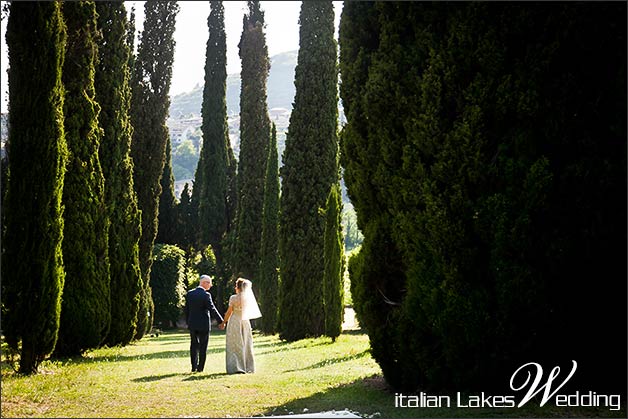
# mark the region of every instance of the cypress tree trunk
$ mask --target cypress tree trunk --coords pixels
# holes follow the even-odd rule
[[[320,209],[324,209],[331,185],[337,182],[339,177],[338,156],[337,122],[338,112],[336,46],[334,38],[334,14],[332,2],[302,2],[300,21],[300,46],[295,76],[296,95],[288,132],[281,171],[282,181],[282,192],[280,206],[280,232],[281,294],[279,327],[281,338],[289,341],[325,334],[325,323],[323,286],[324,268],[324,239],[325,220]]]
[[[344,275],[344,244],[341,221],[342,215],[342,205],[340,188],[340,184],[333,184],[327,199],[324,244],[324,256],[325,268],[324,281],[325,311],[325,334],[334,340],[341,334],[344,314],[344,306],[343,302],[344,294],[344,287],[343,283]]]
[[[275,124],[273,122],[272,126],[270,146],[267,160],[266,181],[264,192],[262,239],[260,270],[258,285],[258,296],[262,317],[255,323],[263,333],[275,333],[277,321],[279,282],[278,273],[279,261],[278,248],[279,186],[277,141]]]
[[[239,46],[239,51],[242,62],[240,108],[240,148],[238,172],[238,197],[237,230],[235,240],[235,259],[234,274],[255,280],[259,277],[264,189],[264,182],[266,170],[266,161],[270,132],[270,122],[267,110],[266,84],[269,68],[269,63],[264,31],[263,11],[259,8],[259,1],[249,1],[249,13],[244,18],[244,26]]]
[[[63,105],[64,97],[61,77],[65,51],[66,32],[58,2],[11,2],[6,35],[9,58],[9,136],[7,146],[9,165],[9,176],[6,198],[3,203],[6,228],[3,243],[5,250],[2,261],[3,309],[2,328],[8,344],[16,351],[21,340],[20,372],[28,374],[36,372],[40,362],[53,351],[57,340],[61,307],[61,296],[65,276],[62,255],[63,221],[61,203],[67,153],[63,124]]]
[[[77,355],[88,349],[100,346],[108,333],[110,322],[110,282],[108,248],[109,221],[105,204],[104,179],[98,154],[102,131],[98,125],[99,106],[95,99],[94,79],[97,56],[97,35],[95,5],[93,1],[65,2],[62,8],[68,31],[68,41],[62,78],[66,95],[64,107],[65,131],[69,154],[63,194],[65,224],[63,250],[66,275],[63,297],[59,336],[55,351],[56,355]]]
[[[135,334],[141,287],[141,275],[139,263],[140,214],[137,205],[137,198],[133,184],[133,164],[130,157],[130,149],[132,128],[130,122],[130,70],[128,65],[131,53],[126,39],[127,31],[127,19],[124,4],[120,2],[96,2],[99,29],[103,36],[99,49],[99,57],[95,78],[96,99],[101,107],[99,119],[103,132],[99,155],[105,181],[105,199],[110,220],[109,237],[111,324],[106,341],[109,346],[129,344]]]
[[[152,300],[149,283],[152,260],[152,250],[158,227],[158,211],[161,188],[160,182],[164,167],[168,132],[165,122],[168,116],[169,102],[168,94],[170,85],[175,42],[173,38],[176,16],[179,9],[177,2],[148,1],[145,4],[145,20],[132,75],[131,121],[134,129],[131,150],[134,163],[134,183],[138,198],[138,205],[142,215],[141,236],[139,248],[140,264],[142,276],[142,292],[135,338],[140,339],[151,327]]]
[[[177,221],[176,206],[177,204],[174,189],[174,178],[172,170],[171,149],[171,143],[169,135],[168,137],[165,149],[166,154],[163,171],[160,182],[162,191],[159,202],[158,225],[158,231],[156,241],[160,243],[173,245],[178,244],[177,236]]]

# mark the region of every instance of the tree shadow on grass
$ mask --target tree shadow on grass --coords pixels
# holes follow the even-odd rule
[[[175,358],[189,358],[190,354],[189,349],[177,350],[157,352],[135,355],[120,355],[85,357],[59,358],[55,358],[55,360],[66,362],[69,361],[79,363],[117,362],[130,361],[164,359]],[[224,348],[221,346],[207,349],[207,355],[211,354],[224,352]]]
[[[184,381],[190,381],[209,380],[219,378],[228,374],[224,373],[214,373],[210,374],[198,373],[183,372],[179,373],[171,373],[167,374],[151,375],[143,377],[135,378],[130,381],[137,382],[151,382],[179,376],[186,377],[181,380]]]
[[[361,358],[370,354],[370,350],[364,350],[362,352],[350,355],[328,359],[322,361],[303,368],[296,369],[285,371],[288,372],[293,372],[302,371],[320,368],[326,367],[337,363],[346,362]]]
[[[366,331],[360,328],[356,328],[358,329],[349,329],[343,330],[341,334],[344,335],[366,335]]]
[[[149,376],[141,377],[133,379],[130,381],[137,382],[151,382],[178,376],[183,375],[187,375],[187,373],[173,373],[169,374],[153,375]]]
[[[320,346],[328,345],[332,342],[316,342],[316,343],[294,346],[286,346],[295,343],[293,342],[287,342],[287,343],[274,350],[270,350],[261,352],[255,352],[255,355],[275,354],[276,353],[295,350],[304,349],[308,349],[313,347]],[[275,348],[280,345],[275,344],[259,345],[254,345],[255,349],[262,347],[268,347]]]
[[[386,384],[381,375],[376,375],[356,380],[352,382],[322,391],[305,398],[292,400],[282,405],[271,408],[262,413],[265,416],[297,414],[305,411],[309,413],[325,412],[334,410],[338,412],[348,410],[361,417],[369,417],[379,412],[382,417],[390,417],[390,413],[394,407],[394,394]]]
[[[140,343],[144,340],[152,342],[161,341],[173,341],[177,340],[184,341],[190,337],[188,329],[179,328],[177,329],[169,329],[161,332],[159,336],[151,336],[147,334],[140,341],[135,341]],[[210,338],[214,335],[220,336],[225,334],[225,330],[221,330],[214,326],[210,332]]]
[[[177,335],[162,335],[155,337],[146,337],[138,342],[142,343],[142,340],[153,342],[158,342],[156,341],[162,342],[185,341],[185,339],[189,339],[189,334],[179,334],[184,332],[178,332]]]
[[[280,348],[282,347],[290,344],[290,342],[278,341],[280,342],[266,342],[258,343],[256,342],[260,339],[255,339],[255,337],[253,337],[253,346],[254,344],[256,348],[269,348],[267,347],[275,348],[279,347]]]
[[[223,373],[219,373],[205,374],[201,373],[192,375],[184,379],[183,381],[195,381],[206,380],[210,380],[222,377],[228,375],[226,374],[228,373],[224,372]]]

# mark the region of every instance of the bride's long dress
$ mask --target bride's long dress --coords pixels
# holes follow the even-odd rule
[[[253,373],[255,369],[253,351],[253,346],[252,331],[250,321],[242,319],[242,306],[239,295],[231,295],[228,305],[232,307],[232,314],[228,321],[226,329],[226,368],[228,374],[241,373]]]

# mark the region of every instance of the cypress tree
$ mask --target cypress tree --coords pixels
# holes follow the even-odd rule
[[[209,35],[206,48],[205,79],[201,112],[203,120],[201,128],[203,135],[203,141],[195,178],[195,187],[192,194],[194,205],[198,210],[197,218],[200,249],[210,244],[217,259],[220,275],[215,282],[218,302],[222,301],[228,276],[223,258],[223,243],[229,224],[228,203],[230,157],[232,153],[228,132],[226,97],[226,38],[224,24],[224,7],[221,1],[213,1],[209,3],[211,9],[207,21]]]
[[[237,173],[236,171],[238,163],[230,146],[228,155],[229,164],[227,174],[228,183],[227,196],[227,228],[222,247],[223,252],[222,265],[225,274],[235,272],[235,239],[237,224],[237,219],[236,219],[238,204]]]
[[[271,138],[266,166],[267,166],[265,180],[263,214],[262,239],[261,255],[258,286],[258,296],[262,317],[255,323],[263,333],[275,333],[277,320],[279,283],[278,272],[279,262],[278,247],[279,189],[278,158],[276,128],[274,122],[272,125]]]
[[[170,137],[168,137],[165,149],[166,154],[164,167],[160,182],[162,191],[159,202],[158,223],[158,230],[156,240],[158,243],[169,244],[173,245],[178,244],[176,235],[178,231],[177,220],[177,209],[176,211],[177,202],[174,190],[174,178],[172,170],[171,147],[171,142]]]
[[[325,320],[323,287],[324,267],[324,237],[325,221],[323,213],[331,185],[337,182],[339,176],[337,126],[338,109],[336,47],[334,36],[334,13],[332,1],[318,2],[302,2],[300,18],[300,46],[295,74],[295,85],[296,89],[294,107],[290,119],[281,171],[282,181],[282,191],[280,205],[280,233],[281,293],[279,328],[281,338],[289,341],[325,334]]]
[[[9,174],[6,198],[3,203],[6,226],[3,244],[5,248],[2,261],[3,305],[3,333],[10,348],[17,350],[21,341],[20,372],[26,374],[35,373],[41,361],[53,351],[57,340],[61,307],[61,296],[65,276],[62,256],[63,220],[61,203],[67,153],[63,124],[63,105],[64,97],[61,77],[65,51],[66,31],[58,2],[11,2],[6,35],[9,59],[9,129],[7,147]]]
[[[129,53],[128,67],[131,74],[129,84],[131,84],[133,79],[133,73],[135,66],[135,33],[136,29],[135,22],[135,6],[133,5],[130,12],[126,30],[126,43],[129,49],[130,55]]]
[[[625,316],[619,315],[626,289],[625,243],[626,115],[625,4],[585,5],[568,4],[507,6],[494,3],[346,3],[340,30],[342,87],[341,94],[348,122],[342,132],[345,180],[365,238],[360,253],[350,261],[352,293],[359,321],[369,334],[373,354],[388,381],[396,388],[409,390],[490,388],[530,359],[548,366],[568,352],[581,364],[597,367],[578,369],[580,383],[625,392],[625,378],[606,372],[626,369]],[[601,349],[597,342],[606,339],[595,325],[613,320],[621,332],[612,344]],[[590,285],[593,278],[604,278],[601,286]]]
[[[342,204],[340,188],[340,184],[334,184],[330,189],[326,205],[325,218],[324,249],[324,259],[325,267],[323,284],[325,301],[325,334],[334,340],[341,334],[344,314],[344,245],[342,227]]]
[[[160,180],[164,169],[168,130],[165,124],[168,115],[169,103],[168,95],[170,84],[175,43],[173,38],[176,16],[180,7],[176,2],[146,1],[145,6],[145,20],[132,75],[131,121],[134,129],[131,148],[131,152],[134,162],[134,183],[138,198],[138,206],[142,214],[141,236],[139,248],[140,264],[142,276],[142,292],[135,338],[141,338],[151,326],[152,301],[149,283],[152,260],[152,249],[157,232],[159,199],[161,192]]]
[[[58,342],[55,349],[56,355],[74,355],[101,345],[109,331],[110,319],[110,282],[108,248],[108,237],[109,221],[105,203],[104,180],[98,153],[102,131],[98,125],[99,106],[95,99],[94,79],[98,36],[94,1],[64,2],[62,9],[68,32],[68,41],[62,78],[66,95],[64,106],[65,132],[69,153],[63,196],[65,226],[63,252],[66,273]]]
[[[340,70],[342,82],[340,92],[347,123],[342,130],[341,137],[344,178],[348,194],[356,210],[357,224],[365,236],[360,251],[350,258],[348,268],[351,284],[351,293],[357,318],[369,336],[372,355],[379,364],[387,381],[396,386],[396,377],[400,375],[402,353],[398,352],[396,343],[397,329],[390,325],[398,323],[400,292],[405,286],[404,274],[401,270],[401,256],[391,237],[385,199],[381,197],[381,187],[375,188],[373,180],[378,169],[383,172],[383,161],[378,150],[378,141],[368,136],[367,125],[368,102],[365,98],[370,66],[379,44],[380,22],[375,3],[367,2],[347,2],[343,8],[340,25]],[[391,318],[390,322],[381,320]]]
[[[270,121],[267,109],[266,83],[269,70],[269,62],[264,30],[263,12],[260,8],[259,1],[248,1],[249,12],[244,17],[244,26],[239,45],[239,53],[242,61],[240,107],[240,148],[237,184],[238,188],[237,230],[235,238],[234,273],[255,280],[259,277],[264,189],[266,166],[266,159],[270,134]]]
[[[176,208],[177,210],[177,224],[178,226],[177,241],[184,250],[185,250],[189,255],[194,244],[194,238],[195,226],[193,221],[195,218],[192,208],[190,192],[188,183],[186,183],[183,188],[179,202]]]
[[[230,144],[228,134],[226,103],[226,39],[224,25],[224,7],[220,1],[211,1],[211,9],[208,19],[209,38],[207,42],[205,70],[205,80],[201,113],[203,118],[201,129],[203,134],[203,142],[198,166],[196,172],[193,196],[197,196],[198,201],[200,241],[201,245],[211,244],[220,263],[221,256],[220,245],[227,228],[227,220],[228,160]]]
[[[111,318],[111,325],[106,341],[109,346],[129,343],[134,336],[141,288],[141,277],[139,261],[140,215],[137,205],[137,198],[133,184],[133,165],[130,155],[132,128],[130,122],[130,100],[131,96],[129,60],[131,53],[127,40],[127,20],[124,2],[96,2],[97,22],[103,38],[98,51],[99,58],[95,76],[96,99],[101,107],[99,118],[103,133],[99,150],[99,156],[105,181],[105,200],[110,221],[109,234],[109,243]]]

